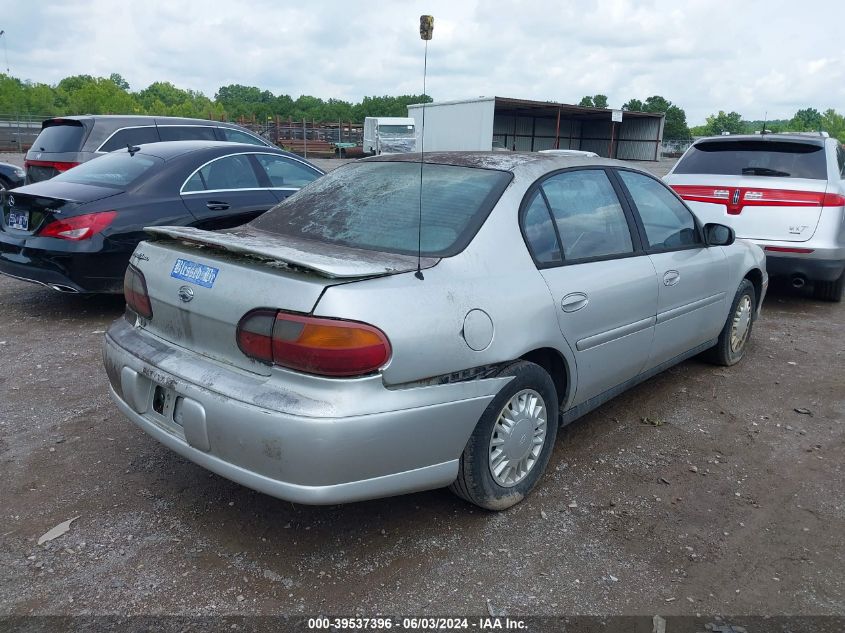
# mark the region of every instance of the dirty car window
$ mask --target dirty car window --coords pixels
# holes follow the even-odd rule
[[[341,168],[316,181],[251,223],[255,228],[276,234],[392,253],[416,254],[420,208],[420,164],[407,162],[361,162]],[[421,251],[424,256],[444,257],[458,253],[469,243],[510,181],[511,173],[493,170],[426,163],[422,169],[422,216]]]

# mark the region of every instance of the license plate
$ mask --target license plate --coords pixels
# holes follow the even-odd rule
[[[220,269],[209,266],[188,260],[179,258],[176,261],[171,272],[171,277],[185,281],[208,288],[212,288]]]
[[[26,231],[29,226],[29,211],[9,211],[7,226],[10,228]]]

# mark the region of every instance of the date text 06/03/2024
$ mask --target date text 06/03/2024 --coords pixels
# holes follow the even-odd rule
[[[317,617],[308,619],[307,626],[309,630],[386,630],[395,629],[400,631],[457,630],[525,630],[528,626],[524,620],[506,617],[492,616],[475,618],[459,617],[404,617],[400,618],[382,617],[333,617]]]

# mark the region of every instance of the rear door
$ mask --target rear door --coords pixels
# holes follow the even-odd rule
[[[191,213],[198,221],[196,226],[209,230],[216,230],[238,226],[250,221],[276,204],[278,200],[270,191],[267,176],[251,154],[240,153],[216,158],[195,170],[182,186],[180,193],[183,200]]]
[[[823,144],[813,138],[806,141],[754,139],[744,140],[716,140],[701,142],[691,147],[665,179],[687,203],[703,223],[716,222],[732,226],[738,237],[762,240],[802,242],[811,239],[818,225],[828,185],[826,157]]]
[[[267,154],[256,154],[255,157],[270,182],[270,190],[279,201],[283,200],[322,175],[323,174],[303,162],[286,156]]]
[[[728,275],[727,259],[722,249],[705,245],[693,215],[677,197],[659,179],[637,172],[620,169],[615,171],[623,185],[630,204],[636,209],[642,241],[656,270],[658,294],[654,342],[646,369],[670,360],[718,336],[722,326],[727,298],[723,281]]]
[[[522,212],[522,228],[530,251],[552,295],[562,336],[575,355],[577,372],[577,388],[573,404],[577,405],[637,375],[645,365],[651,349],[657,300],[657,284],[653,263],[641,249],[633,218],[625,212],[612,182],[604,169],[566,170],[545,179],[528,196]]]

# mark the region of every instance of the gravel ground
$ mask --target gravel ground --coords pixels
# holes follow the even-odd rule
[[[70,296],[0,277],[0,476],[3,480],[0,532],[0,614],[268,614],[485,613],[490,609],[511,614],[845,614],[845,474],[843,470],[845,396],[845,304],[822,303],[787,288],[772,288],[746,358],[736,368],[717,368],[692,359],[631,390],[562,431],[545,477],[530,498],[508,512],[494,514],[474,509],[443,490],[335,507],[302,507],[267,497],[213,475],[164,448],[123,418],[107,396],[100,349],[103,330],[123,312],[122,298]],[[78,516],[65,535],[38,546],[38,538],[56,525]],[[642,424],[646,417],[662,425]]]

